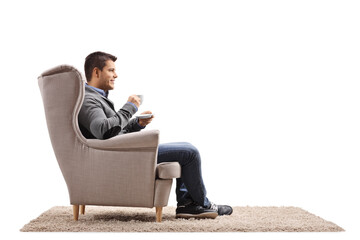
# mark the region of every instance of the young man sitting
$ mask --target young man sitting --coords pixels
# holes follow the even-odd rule
[[[79,125],[83,135],[87,138],[107,139],[118,135],[142,130],[153,120],[154,116],[145,119],[131,118],[138,111],[141,99],[136,95],[129,96],[127,102],[116,112],[113,102],[108,99],[109,91],[114,89],[115,81],[117,77],[115,65],[116,57],[110,54],[102,52],[94,52],[87,56],[85,62],[85,73],[87,81],[85,88],[85,95],[83,104],[79,114]],[[230,215],[233,211],[231,207],[226,205],[217,205],[209,201],[206,195],[206,191],[201,172],[201,160],[199,152],[192,144],[183,142],[159,144],[157,163],[177,161],[181,166],[181,178],[177,178],[176,185],[177,206],[176,213],[176,217],[189,218],[215,218],[219,215]],[[142,114],[152,114],[152,111],[146,111]]]

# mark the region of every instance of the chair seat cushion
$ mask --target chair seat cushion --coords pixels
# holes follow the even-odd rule
[[[158,163],[156,171],[157,173],[157,178],[164,179],[168,179],[177,178],[181,177],[181,168],[179,163],[177,162],[164,162],[159,164]]]

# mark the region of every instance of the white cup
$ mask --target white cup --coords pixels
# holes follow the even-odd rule
[[[141,103],[140,101],[140,105],[143,103],[144,97],[143,95],[137,95],[140,99]]]

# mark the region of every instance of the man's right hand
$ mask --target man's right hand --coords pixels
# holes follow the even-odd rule
[[[128,102],[134,103],[137,107],[139,107],[141,102],[141,99],[136,95],[132,95],[128,98]]]

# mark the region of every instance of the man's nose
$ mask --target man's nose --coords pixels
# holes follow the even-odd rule
[[[118,76],[116,72],[115,71],[114,78],[117,78]]]

